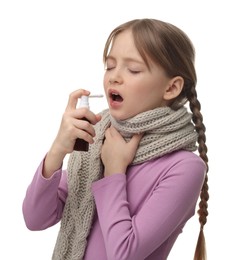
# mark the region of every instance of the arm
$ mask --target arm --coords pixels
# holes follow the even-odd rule
[[[198,198],[203,181],[205,169],[204,163],[198,161],[190,161],[186,160],[173,166],[169,172],[164,176],[145,202],[139,211],[133,215],[130,214],[128,198],[128,193],[126,185],[126,174],[115,174],[98,181],[93,184],[93,192],[106,248],[108,259],[112,260],[123,259],[131,260],[140,259],[144,259],[148,256],[170,237],[172,233],[181,228],[185,223],[194,213],[195,205]],[[140,193],[140,187],[134,186],[138,188]]]
[[[67,106],[63,115],[58,133],[53,143],[44,160],[38,168],[31,184],[28,188],[23,204],[23,212],[25,221],[28,228],[32,230],[37,230],[44,229],[56,223],[60,220],[64,205],[67,191],[66,182],[66,173],[61,171],[61,169],[65,156],[73,151],[74,145],[77,138],[83,139],[90,143],[93,143],[93,138],[95,135],[95,131],[93,127],[97,122],[101,120],[101,116],[97,115],[86,109],[76,109],[77,99],[83,95],[89,95],[89,91],[80,89],[70,94]],[[86,117],[90,123],[80,119]]]
[[[47,228],[57,223],[61,218],[65,202],[67,195],[67,180],[66,171],[59,169],[48,179],[44,178],[42,174],[43,170],[44,161],[42,161],[37,170],[32,181],[27,190],[26,195],[24,199],[22,208],[23,212],[24,219],[27,227],[31,230],[42,230]]]

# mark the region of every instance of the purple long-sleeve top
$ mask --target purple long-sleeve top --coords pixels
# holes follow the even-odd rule
[[[195,215],[195,209],[205,175],[206,168],[204,163],[196,154],[186,151],[178,151],[138,165],[128,167],[127,174],[119,173],[101,179],[93,183],[91,188],[95,200],[97,212],[94,218],[93,225],[89,237],[84,260],[120,260],[124,259],[131,260],[161,260],[166,259],[173,245],[188,219]],[[43,160],[37,170],[24,198],[23,205],[23,214],[27,227],[31,230],[44,230],[60,221],[67,195],[67,171],[61,169],[55,172],[51,179],[46,179],[42,176]]]

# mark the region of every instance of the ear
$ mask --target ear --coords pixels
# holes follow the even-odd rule
[[[176,98],[181,92],[183,88],[184,84],[184,80],[181,76],[177,76],[175,77],[170,79],[168,83],[164,92],[163,98],[166,100],[170,100]]]

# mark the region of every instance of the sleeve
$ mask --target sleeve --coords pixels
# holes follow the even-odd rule
[[[127,196],[126,174],[116,174],[100,180],[93,184],[92,190],[94,195],[100,223],[104,239],[108,260],[127,259],[127,260],[144,259],[157,249],[160,245],[164,243],[178,227],[182,228],[185,223],[194,213],[195,206],[202,186],[205,170],[204,163],[200,168],[200,163],[186,161],[173,166],[169,171],[167,175],[162,178],[142,207],[135,215],[131,216]]]
[[[55,172],[51,178],[47,179],[43,177],[42,173],[44,160],[43,160],[37,169],[32,181],[30,185],[28,186],[24,200],[23,199],[22,209],[24,220],[28,229],[33,230],[42,230],[52,226],[59,222],[61,218],[63,210],[67,195],[67,174],[65,170],[60,169]]]

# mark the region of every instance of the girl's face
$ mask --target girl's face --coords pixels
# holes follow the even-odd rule
[[[111,115],[118,120],[124,120],[132,117],[140,113],[162,106],[166,106],[167,102],[164,98],[164,94],[170,80],[165,74],[164,70],[159,66],[151,62],[150,61],[151,70],[148,69],[147,66],[135,47],[131,31],[127,30],[120,33],[115,37],[106,61],[106,70],[104,76],[104,88]]]

